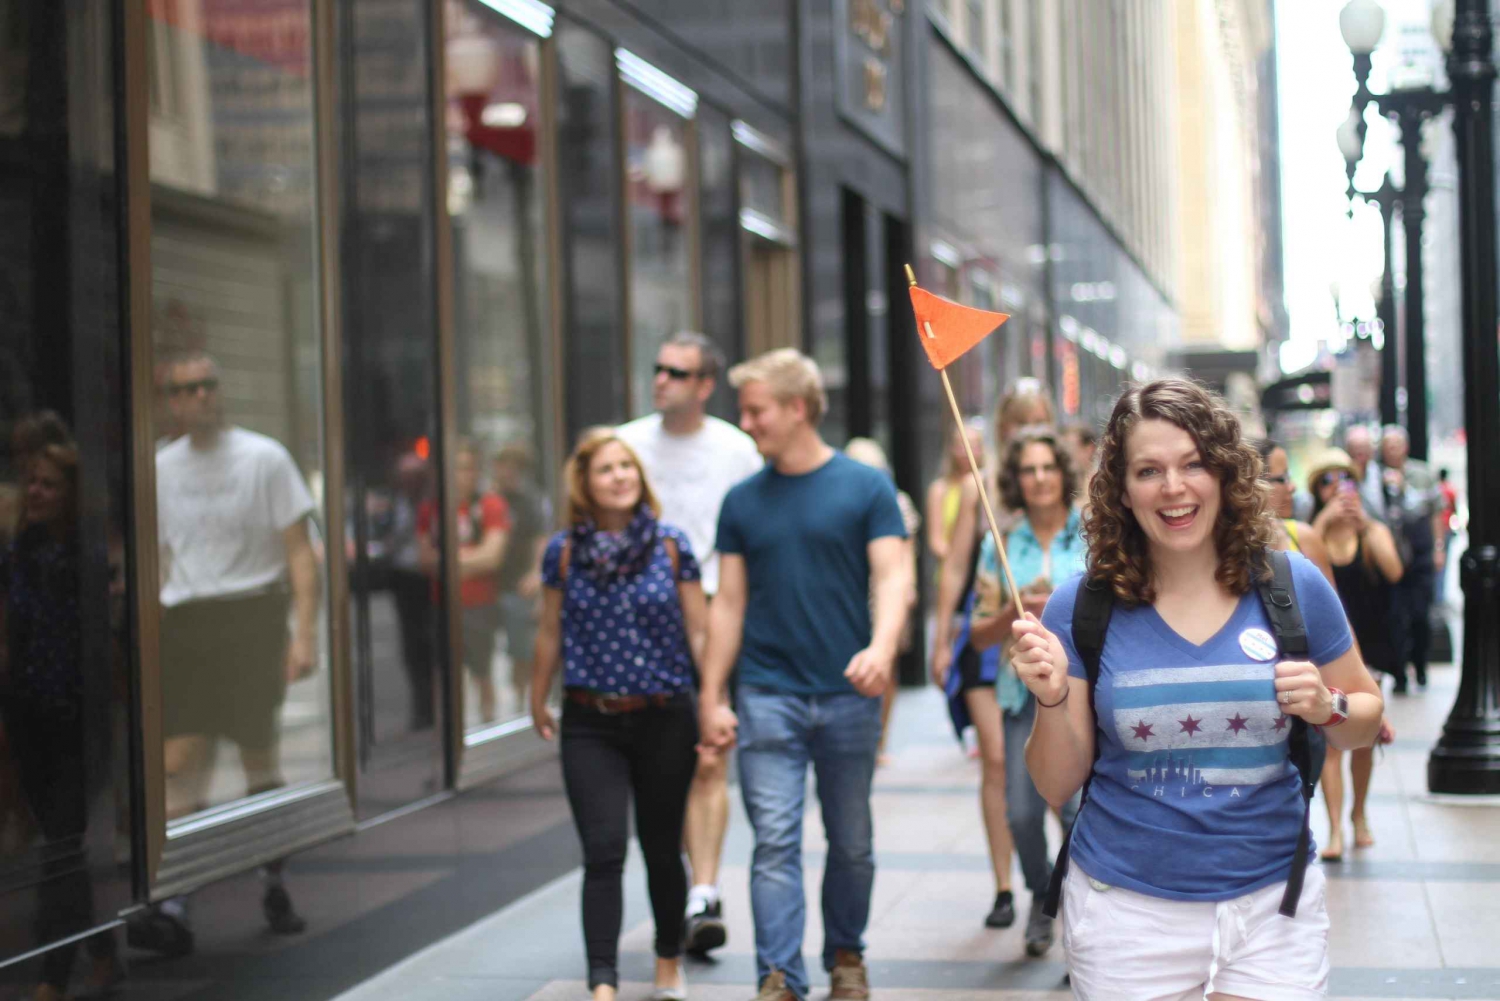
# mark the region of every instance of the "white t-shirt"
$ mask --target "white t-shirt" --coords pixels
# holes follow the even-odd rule
[[[717,590],[719,561],[715,544],[719,514],[725,496],[731,488],[763,467],[764,462],[751,438],[734,426],[713,416],[705,416],[702,426],[692,434],[676,435],[664,431],[661,414],[652,414],[618,427],[618,434],[639,454],[651,487],[663,506],[662,521],[684,530],[701,567],[704,591],[712,596]]]
[[[172,607],[191,600],[253,593],[284,580],[288,569],[283,532],[313,511],[313,500],[291,456],[279,441],[238,427],[227,427],[211,448],[196,449],[187,435],[160,449],[156,457],[159,546],[165,575],[161,595],[162,606]]]

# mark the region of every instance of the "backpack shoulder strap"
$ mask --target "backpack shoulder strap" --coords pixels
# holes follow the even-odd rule
[[[1089,687],[1090,712],[1094,712],[1094,690],[1099,677],[1102,651],[1114,605],[1113,588],[1105,581],[1085,576],[1078,589],[1072,616],[1071,633],[1075,648],[1084,666]],[[1055,861],[1043,904],[1044,913],[1055,918],[1060,905],[1063,884],[1068,868],[1072,830],[1071,826],[1065,833]],[[1087,801],[1093,773],[1093,765],[1081,791],[1079,810]],[[1101,752],[1100,741],[1095,733],[1094,764],[1098,761]]]
[[[1085,669],[1090,688],[1090,700],[1092,705],[1092,690],[1098,679],[1103,645],[1112,613],[1114,601],[1113,589],[1106,582],[1086,576],[1079,585],[1072,618],[1071,631],[1074,645]]]
[[[1266,556],[1272,571],[1272,579],[1268,582],[1257,582],[1257,591],[1283,655],[1292,659],[1306,658],[1310,649],[1304,620],[1297,600],[1290,559],[1286,552],[1279,550],[1268,550]]]
[[[1289,555],[1281,550],[1268,550],[1266,555],[1272,574],[1271,581],[1258,581],[1256,588],[1277,640],[1282,657],[1289,659],[1305,659],[1310,651],[1305,622],[1298,604]],[[1295,915],[1310,855],[1310,813],[1317,775],[1314,770],[1309,726],[1301,717],[1292,717],[1289,739],[1289,755],[1300,776],[1305,808],[1296,848],[1279,912],[1289,918]]]

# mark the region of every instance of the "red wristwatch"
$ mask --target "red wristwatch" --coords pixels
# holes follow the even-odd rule
[[[1345,722],[1349,718],[1348,707],[1348,697],[1343,691],[1337,688],[1330,687],[1328,690],[1332,700],[1331,715],[1321,727],[1331,727]]]

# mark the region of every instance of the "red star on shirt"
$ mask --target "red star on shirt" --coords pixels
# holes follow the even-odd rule
[[[1279,716],[1274,725],[1274,729],[1277,731],[1281,731],[1285,730],[1289,723],[1290,717],[1284,714]]]
[[[1246,730],[1248,721],[1238,712],[1234,718],[1227,720],[1228,724],[1228,729],[1236,733]]]
[[[1153,725],[1142,722],[1138,722],[1138,724],[1132,728],[1136,737],[1142,740],[1147,740],[1154,735],[1153,730]]]
[[[1186,732],[1191,736],[1201,729],[1201,720],[1196,719],[1189,715],[1185,720],[1179,721],[1181,728],[1181,732]]]

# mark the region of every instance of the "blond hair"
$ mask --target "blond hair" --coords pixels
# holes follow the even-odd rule
[[[617,434],[615,427],[599,426],[585,430],[565,464],[564,477],[567,492],[566,521],[568,526],[576,526],[592,519],[597,520],[597,507],[588,489],[589,473],[594,456],[606,445],[616,443],[623,447],[640,474],[641,488],[640,502],[646,505],[655,517],[660,518],[661,506],[650,485],[644,468],[635,450]]]
[[[793,348],[783,348],[771,351],[732,367],[729,372],[729,383],[736,389],[753,382],[761,382],[768,386],[776,400],[783,405],[800,398],[805,404],[808,423],[816,427],[828,409],[827,397],[820,369],[813,359]]]

